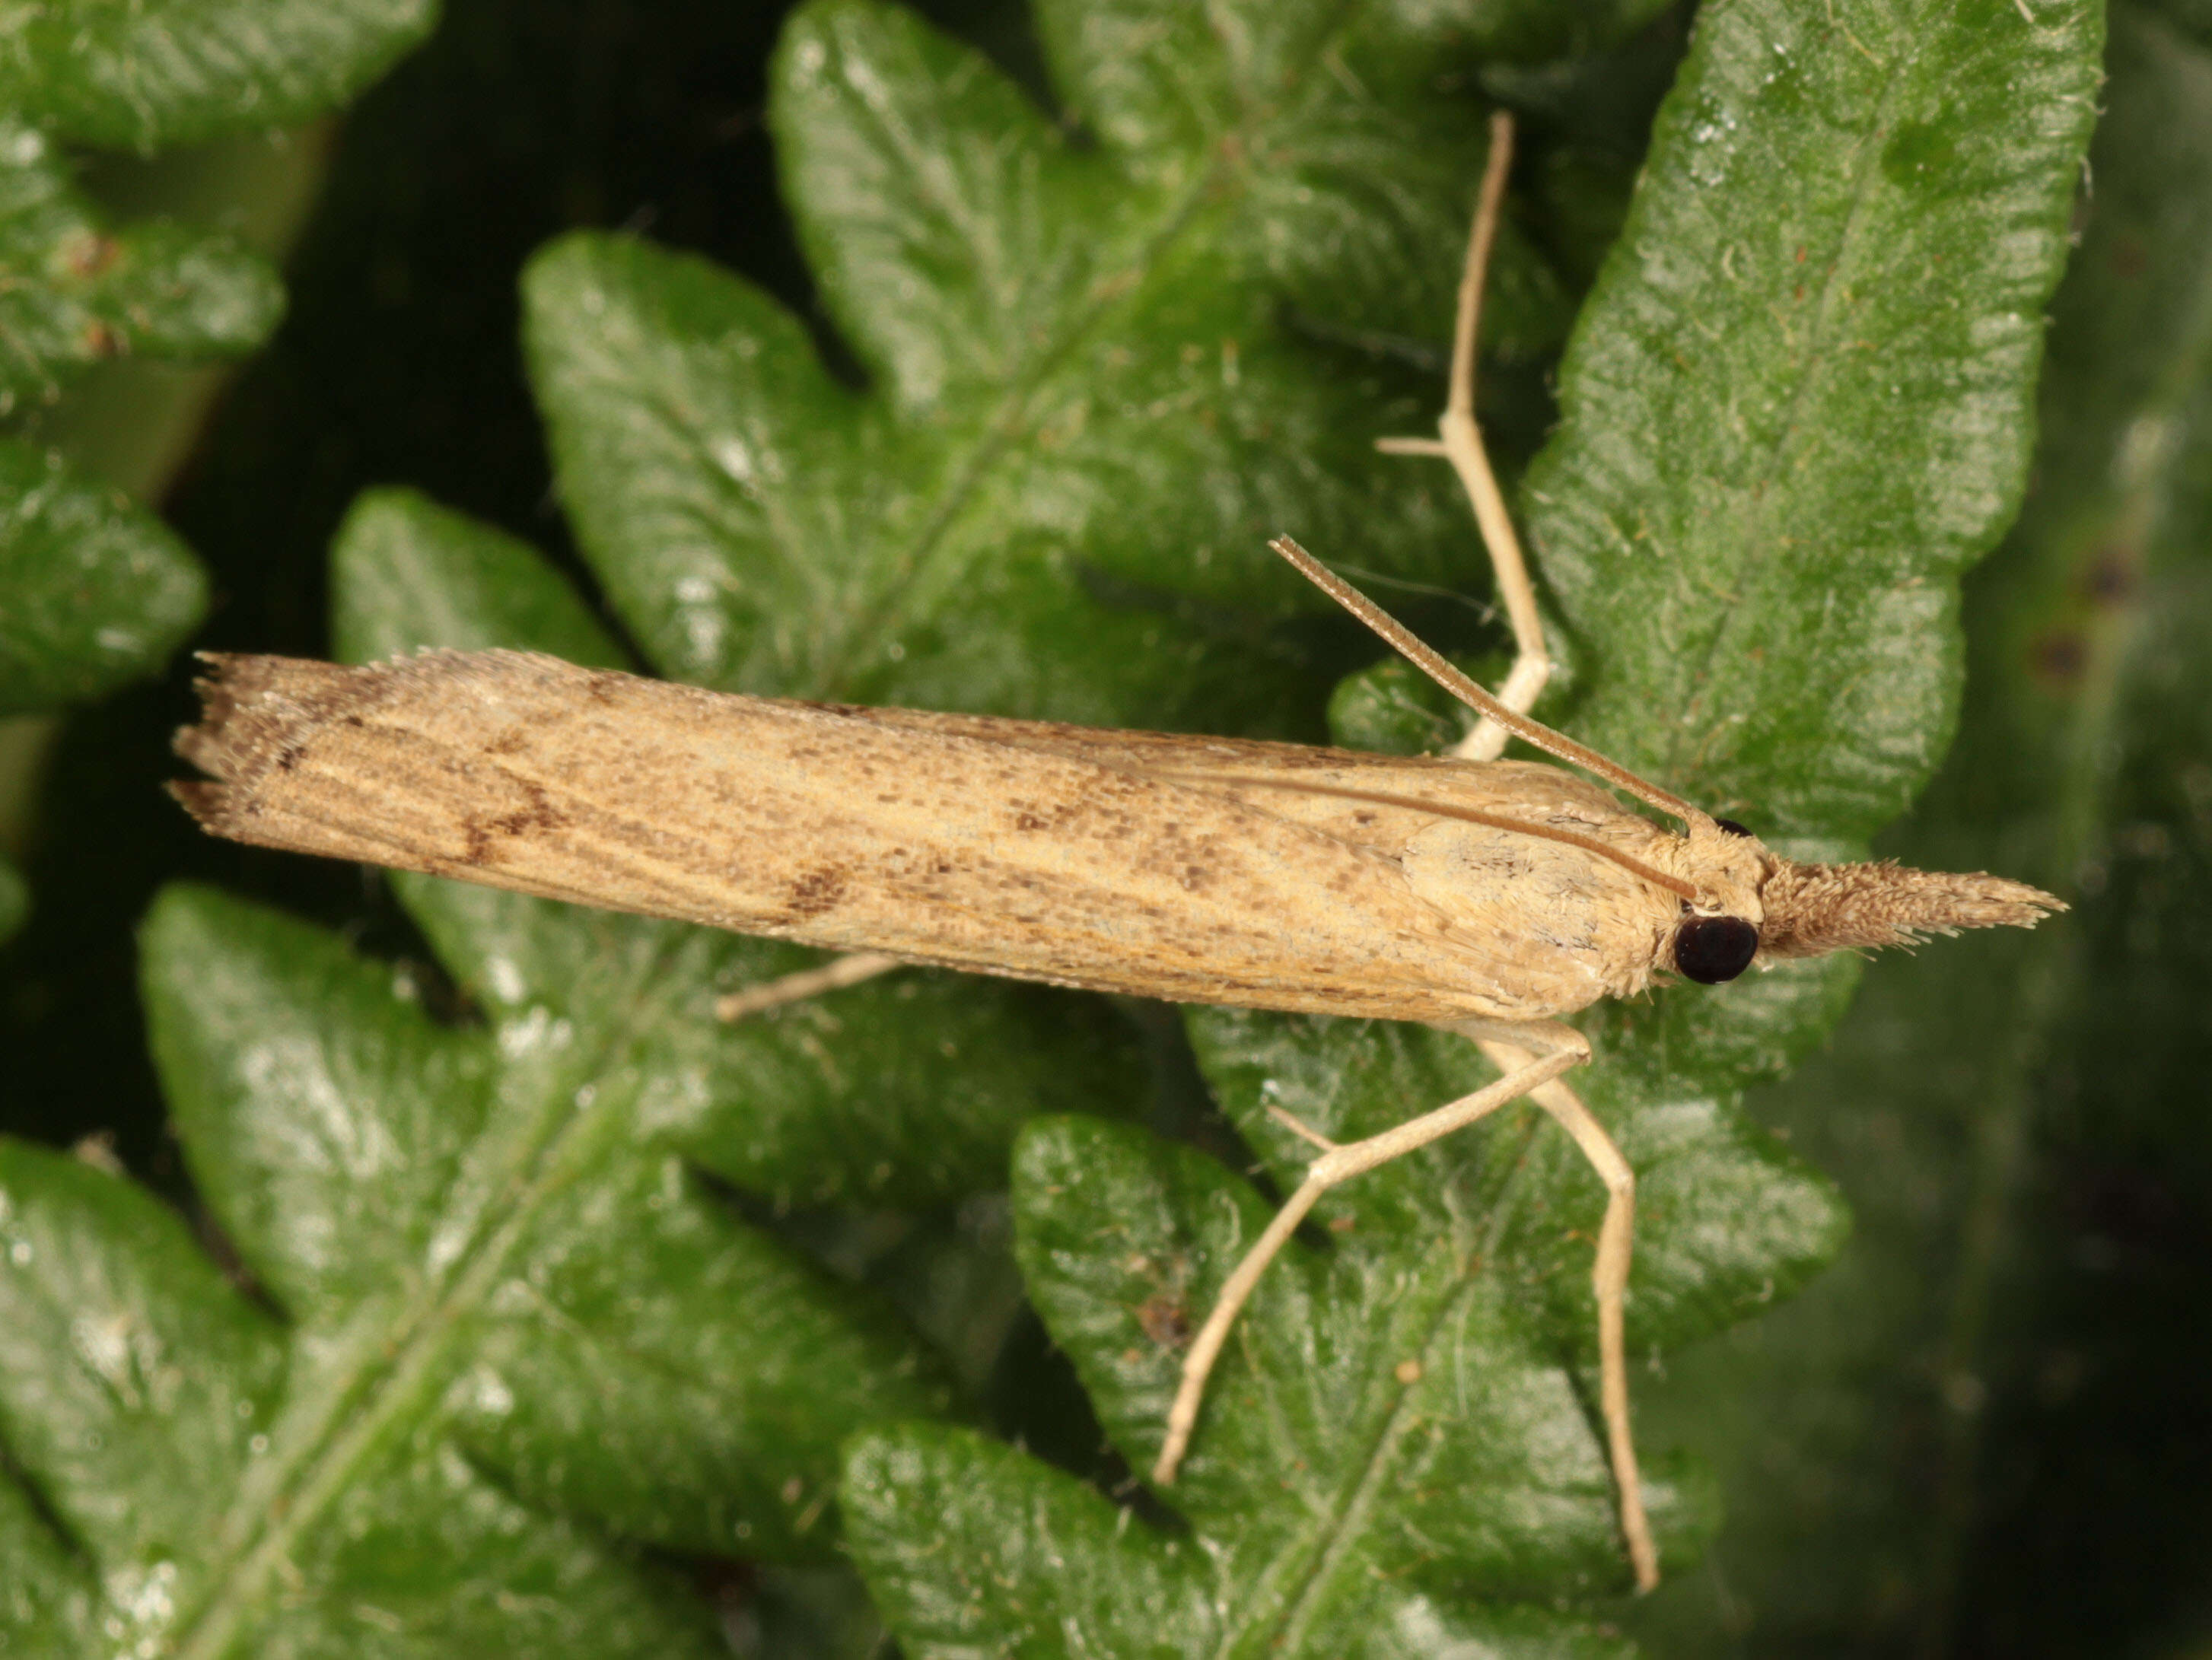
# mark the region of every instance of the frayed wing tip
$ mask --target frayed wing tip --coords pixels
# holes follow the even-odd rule
[[[212,834],[222,834],[234,816],[231,787],[225,784],[203,780],[171,780],[164,785],[166,791],[184,808],[202,827]]]

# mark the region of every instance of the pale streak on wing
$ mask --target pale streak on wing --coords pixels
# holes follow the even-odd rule
[[[1518,940],[1470,938],[1412,890],[1393,857],[1220,790],[1152,776],[1169,756],[1203,752],[1222,767],[1342,752],[1097,732],[1044,727],[726,695],[510,652],[436,653],[355,669],[265,657],[222,659],[202,725],[180,736],[179,750],[222,782],[178,788],[210,829],[238,839],[454,876],[531,894],[964,969],[1180,1001],[1398,1019],[1528,1018]]]
[[[969,736],[1204,787],[1257,809],[1395,857],[1409,837],[1435,822],[1435,815],[1412,808],[1359,801],[1337,792],[1360,791],[1484,813],[1591,836],[1643,857],[1681,839],[1621,804],[1599,785],[1550,763],[1397,756],[1273,742],[1093,729],[1050,723],[888,708],[865,712],[908,730]]]

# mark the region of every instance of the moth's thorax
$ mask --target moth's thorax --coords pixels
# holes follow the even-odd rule
[[[1396,856],[1413,891],[1443,914],[1451,935],[1469,943],[1511,942],[1515,974],[1489,994],[1500,1019],[1548,1018],[1578,1009],[1603,997],[1634,995],[1668,966],[1664,954],[1680,901],[1632,869],[1583,845],[1516,829],[1449,819],[1432,821],[1408,837]],[[1503,814],[1525,824],[1598,842],[1632,860],[1656,865],[1678,839],[1640,815],[1626,811],[1595,786],[1552,767],[1493,762],[1495,784],[1511,785],[1493,797]]]
[[[1666,836],[1667,860],[1653,862],[1696,888],[1696,898],[1686,902],[1695,915],[1737,917],[1758,928],[1765,922],[1765,909],[1760,892],[1777,861],[1755,836],[1723,830],[1715,820],[1701,819],[1692,822],[1687,834]]]

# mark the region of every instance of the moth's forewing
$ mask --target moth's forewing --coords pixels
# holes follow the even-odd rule
[[[732,696],[511,652],[435,653],[355,669],[258,657],[222,660],[205,719],[179,746],[221,783],[181,789],[210,828],[236,839],[485,882],[530,894],[996,974],[1181,1001],[1399,1019],[1525,1018],[1583,1005],[1606,991],[1583,960],[1619,881],[1580,879],[1544,843],[1438,822],[1422,810],[1271,786],[1279,779],[1591,818],[1608,813],[1650,836],[1662,833],[1556,769],[1357,756],[1349,752]],[[1528,905],[1548,910],[1532,933]]]

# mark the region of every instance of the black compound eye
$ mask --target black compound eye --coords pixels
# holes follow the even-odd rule
[[[1677,970],[1686,978],[1700,984],[1711,984],[1733,980],[1751,965],[1759,948],[1759,931],[1750,922],[1731,916],[1691,916],[1680,923],[1674,937],[1674,954]]]
[[[1738,821],[1726,818],[1717,818],[1714,821],[1718,828],[1729,835],[1741,838],[1751,838],[1754,833]]]

